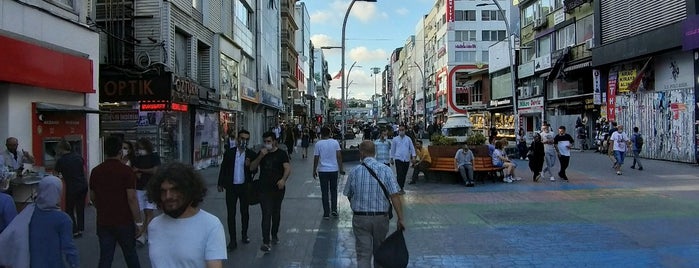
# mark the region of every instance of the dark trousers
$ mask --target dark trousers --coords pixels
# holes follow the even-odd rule
[[[329,216],[331,211],[336,213],[337,209],[338,183],[338,172],[318,172],[318,173],[322,195],[323,216]]]
[[[562,178],[565,179],[567,179],[566,170],[569,165],[570,157],[571,156],[566,156],[562,155],[558,157],[561,165],[561,168],[558,175]]]
[[[420,171],[421,173],[422,171],[425,176],[425,180],[427,181],[429,176],[428,174],[429,168],[431,164],[428,162],[422,161],[415,165],[413,167],[413,172],[411,182],[416,182],[418,178]]]
[[[247,184],[234,184],[231,188],[227,189],[225,194],[227,211],[227,223],[231,243],[237,241],[236,230],[236,214],[238,199],[240,202],[240,212],[242,229],[241,231],[241,235],[244,239],[248,237],[249,216],[249,207],[246,195]]]
[[[264,244],[270,244],[270,234],[272,238],[276,238],[278,233],[280,222],[280,215],[282,202],[286,191],[275,191],[273,192],[265,192],[261,193],[260,199],[260,203],[262,212],[262,220],[261,225],[263,241]]]
[[[117,242],[120,246],[127,265],[130,268],[139,268],[140,265],[135,246],[135,225],[131,224],[124,226],[97,226],[97,233],[99,240],[100,254],[98,268],[108,268],[112,266],[115,249]]]
[[[84,231],[84,214],[85,210],[86,198],[87,189],[76,193],[66,193],[65,204],[65,211],[69,216],[73,224],[73,233]]]
[[[401,189],[403,189],[405,184],[410,162],[404,162],[399,160],[395,160],[396,169],[397,175],[397,180],[399,185]]]

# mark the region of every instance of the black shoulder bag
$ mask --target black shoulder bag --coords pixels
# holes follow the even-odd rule
[[[389,220],[393,218],[393,210],[392,203],[387,190],[383,183],[379,180],[377,174],[370,168],[364,163],[362,163],[362,164],[376,180],[380,186],[389,204],[389,208],[388,212]]]

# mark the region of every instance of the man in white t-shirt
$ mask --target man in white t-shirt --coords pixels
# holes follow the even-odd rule
[[[568,178],[566,174],[566,170],[569,164],[570,160],[571,153],[571,149],[574,143],[574,138],[570,135],[566,133],[566,126],[560,126],[558,130],[558,135],[554,139],[555,146],[560,163],[560,170],[558,174],[561,179],[568,182]]]
[[[622,175],[621,167],[624,163],[624,159],[628,144],[630,140],[627,134],[623,130],[624,126],[620,124],[617,127],[617,131],[612,134],[610,140],[613,144],[614,155],[616,162],[614,166],[617,175]]]
[[[227,259],[225,235],[222,223],[217,217],[197,207],[203,200],[207,188],[200,175],[191,166],[180,163],[172,163],[162,168],[151,178],[152,182],[147,189],[148,197],[162,209],[165,214],[155,217],[148,226],[149,236],[149,255],[152,267],[217,268],[223,267],[223,260]]]
[[[545,162],[544,168],[541,172],[541,175],[543,178],[548,170],[550,177],[550,181],[555,181],[555,178],[553,174],[553,168],[556,162],[556,157],[557,155],[554,143],[555,135],[551,130],[549,125],[543,125],[542,130],[540,134],[542,143],[544,144]]]
[[[341,151],[340,145],[337,140],[330,138],[330,129],[326,127],[321,129],[321,140],[317,141],[314,147],[314,156],[313,177],[320,179],[323,209],[323,218],[326,220],[330,219],[330,214],[334,217],[338,217],[337,206],[338,184],[338,172],[344,174]]]

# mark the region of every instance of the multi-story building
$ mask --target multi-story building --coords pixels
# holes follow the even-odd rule
[[[294,111],[294,119],[297,123],[306,124],[308,123],[313,114],[312,103],[315,98],[315,86],[311,83],[313,80],[312,73],[312,59],[313,61],[310,27],[310,16],[304,2],[298,2],[295,7],[295,19],[299,26],[296,35],[295,46],[298,53],[298,65],[296,74],[298,91],[297,89],[293,95]]]
[[[319,48],[313,48],[313,84],[315,87],[315,95],[312,102],[313,104],[313,112],[316,123],[322,124],[331,123],[332,118],[328,115],[328,110],[330,82],[332,78],[328,72],[328,63],[325,57],[323,50]]]
[[[281,0],[281,15],[279,24],[281,29],[281,46],[278,48],[281,54],[281,73],[282,81],[281,88],[286,115],[286,119],[292,124],[294,120],[293,115],[295,105],[294,100],[301,100],[302,94],[298,92],[298,79],[297,75],[299,54],[296,45],[296,32],[299,28],[295,16],[295,6],[296,0]]]
[[[257,1],[255,16],[256,16],[256,30],[255,34],[256,42],[256,55],[255,59],[257,74],[257,88],[261,95],[260,97],[263,108],[259,108],[263,114],[263,120],[258,121],[262,124],[261,130],[268,130],[278,123],[282,113],[288,112],[284,103],[288,101],[288,95],[287,91],[282,91],[283,86],[282,76],[278,75],[282,72],[282,58],[286,50],[282,50],[280,26],[282,22],[281,15],[281,10],[286,10],[286,17],[290,16],[290,9],[292,6],[287,5],[280,6],[280,0],[273,0],[269,1]],[[285,40],[286,46],[292,43],[292,39]],[[285,75],[289,75],[288,69]]]
[[[391,65],[386,65],[382,72],[382,97],[381,104],[382,102],[380,116],[382,118],[393,118],[394,111],[393,102],[394,104],[393,97],[393,87],[392,76],[391,74],[392,70]]]
[[[56,160],[53,148],[62,138],[68,140],[73,146],[73,150],[85,158],[88,169],[96,166],[101,160],[98,128],[99,120],[97,113],[98,97],[94,90],[97,86],[99,71],[99,36],[89,13],[88,0],[25,1],[0,0],[0,60],[0,112],[0,133],[3,138],[16,137],[19,141],[19,150],[24,150],[35,157],[37,166],[42,166],[49,170],[53,169]],[[27,191],[28,196],[20,197],[19,189],[15,189],[15,198],[31,198],[31,191]]]
[[[393,51],[389,62],[389,66],[387,74],[389,82],[387,86],[389,92],[387,96],[390,101],[390,111],[389,116],[393,117],[397,123],[402,115],[401,103],[402,94],[400,89],[402,86],[400,83],[400,64],[401,54],[403,47],[397,48]]]
[[[699,20],[696,1],[686,0],[652,1],[634,1],[602,0],[579,6],[576,1],[564,1],[566,10],[580,9],[591,4],[594,11],[592,62],[593,70],[590,75],[593,101],[603,105],[600,116],[625,126],[625,131],[630,132],[633,127],[638,127],[645,140],[640,156],[657,159],[686,162],[695,162],[697,158],[697,121],[699,109],[696,108],[697,92],[697,56],[699,45],[696,36]]]

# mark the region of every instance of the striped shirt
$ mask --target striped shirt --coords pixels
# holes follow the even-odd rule
[[[390,163],[390,159],[391,141],[387,139],[383,140],[379,139],[378,139],[374,141],[376,152],[376,157],[375,155],[376,160],[382,163],[386,164]]]
[[[377,181],[363,165],[359,165],[352,169],[348,176],[343,193],[350,201],[350,206],[354,212],[388,212],[389,207],[389,203]],[[373,170],[387,189],[389,196],[398,193],[400,189],[391,168],[371,157],[366,157],[363,161],[367,166]]]

